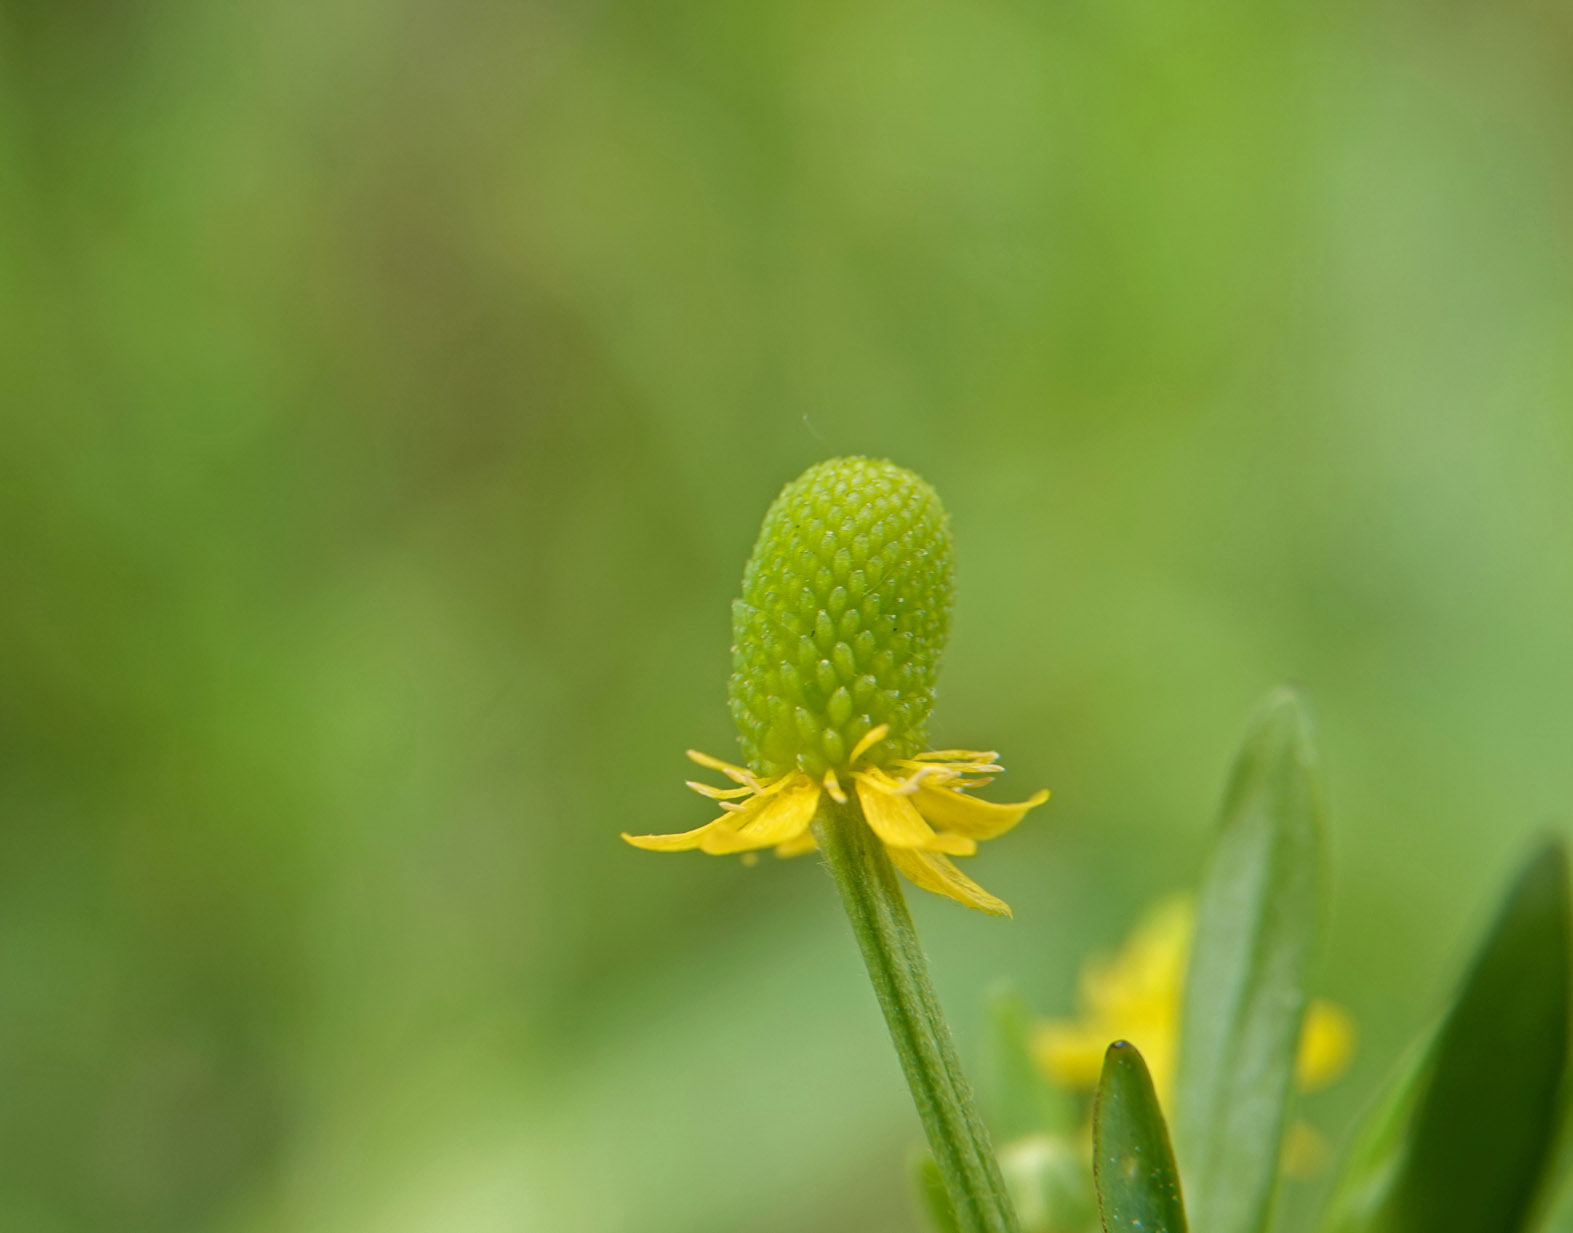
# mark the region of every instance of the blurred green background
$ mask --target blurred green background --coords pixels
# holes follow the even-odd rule
[[[1223,776],[1248,707],[1278,679],[1300,680],[1317,704],[1328,773],[1336,889],[1323,989],[1355,1010],[1363,1032],[1357,1069],[1309,1110],[1334,1134],[1432,1009],[1529,836],[1567,818],[1573,702],[1573,17],[1561,0],[1381,0],[1376,5],[1154,0],[640,4],[307,0],[6,0],[0,22],[0,1226],[22,1231],[761,1233],[913,1230],[903,1165],[917,1126],[828,879],[815,865],[650,856],[615,835],[698,825],[683,749],[735,750],[724,706],[729,604],[766,503],[805,464],[841,452],[889,456],[931,479],[951,505],[961,554],[960,598],[934,741],[1004,750],[1014,797],[1048,784],[1055,800],[968,869],[1017,908],[1009,924],[927,897],[915,907],[965,1049],[975,1047],[981,991],[1010,973],[1044,1014],[1069,1011],[1080,958],[1117,941],[1145,902],[1194,881]]]

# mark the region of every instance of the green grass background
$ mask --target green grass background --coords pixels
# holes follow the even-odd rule
[[[1558,1],[895,0],[672,4],[401,0],[6,0],[0,28],[0,1225],[35,1233],[883,1233],[916,1228],[902,1169],[917,1128],[828,880],[813,862],[740,864],[634,852],[615,833],[685,829],[708,816],[682,785],[688,744],[727,755],[728,606],[765,504],[804,465],[841,452],[889,456],[931,479],[954,512],[961,590],[933,738],[1005,751],[1008,795],[1050,785],[1055,800],[968,868],[1018,910],[1007,924],[926,897],[915,908],[966,1049],[989,981],[1009,973],[1045,1013],[1069,1010],[1079,958],[1116,941],[1144,902],[1194,880],[1239,725],[1262,691],[1288,677],[1313,695],[1327,761],[1335,889],[1323,985],[1361,1020],[1359,1066],[1309,1113],[1336,1132],[1432,1008],[1529,835],[1565,825],[1573,789],[1573,19]]]

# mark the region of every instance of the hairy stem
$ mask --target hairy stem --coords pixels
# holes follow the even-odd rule
[[[826,795],[814,823],[815,835],[839,889],[937,1165],[962,1233],[1018,1233],[1018,1223],[1000,1174],[991,1143],[958,1060],[949,1027],[940,1008],[895,869],[883,847],[865,823],[856,799],[839,805]]]

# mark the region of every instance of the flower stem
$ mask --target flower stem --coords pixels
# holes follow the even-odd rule
[[[991,1143],[958,1060],[949,1027],[940,1008],[896,872],[883,846],[865,823],[855,799],[839,805],[825,795],[813,830],[839,889],[926,1134],[962,1233],[1018,1233],[1018,1222],[1002,1181]]]

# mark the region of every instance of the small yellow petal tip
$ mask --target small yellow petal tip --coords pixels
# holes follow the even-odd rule
[[[637,835],[622,833],[621,838],[631,845],[642,850],[663,852],[693,850],[702,847],[706,836],[717,824],[711,823],[694,831],[671,834],[657,834]]]
[[[1344,1074],[1351,1062],[1356,1048],[1357,1032],[1353,1017],[1341,1005],[1317,997],[1311,1001],[1306,1013],[1296,1061],[1296,1083],[1304,1093],[1319,1090],[1334,1082]]]

